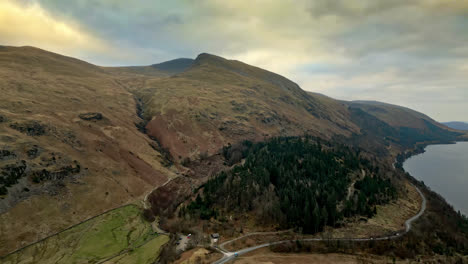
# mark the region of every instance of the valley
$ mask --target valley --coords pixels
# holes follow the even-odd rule
[[[147,66],[123,67],[103,67],[36,48],[1,46],[0,51],[0,232],[0,253],[2,263],[151,263],[157,260],[161,263],[176,261],[182,252],[176,252],[177,236],[192,234],[187,252],[208,256],[211,262],[221,257],[209,239],[211,233],[220,233],[222,242],[252,232],[292,231],[281,236],[240,239],[228,249],[232,251],[281,239],[318,242],[314,252],[328,252],[340,259],[342,253],[355,254],[355,259],[367,254],[384,259],[396,256],[400,260],[446,254],[455,259],[468,251],[468,221],[454,212],[443,199],[399,168],[392,166],[396,158],[429,144],[468,140],[468,133],[443,125],[423,114],[407,108],[373,101],[339,101],[323,95],[304,91],[295,83],[282,76],[241,62],[203,53],[193,59],[179,59]],[[277,251],[305,252],[315,245],[298,249],[288,244],[285,248],[268,246],[269,253],[279,257]],[[347,243],[327,244],[319,237],[345,242],[351,237],[364,242],[362,246]],[[405,225],[405,221],[418,214],[411,231]],[[434,230],[434,236],[428,236],[426,230]]]

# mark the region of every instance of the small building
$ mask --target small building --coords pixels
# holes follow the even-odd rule
[[[215,233],[211,234],[211,236],[212,240],[213,238],[213,243],[217,243],[219,239],[219,233]]]

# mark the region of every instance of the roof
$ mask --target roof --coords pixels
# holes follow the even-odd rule
[[[214,233],[210,235],[213,237],[211,238],[219,238],[219,233]]]

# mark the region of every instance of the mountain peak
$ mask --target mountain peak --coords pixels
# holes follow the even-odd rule
[[[224,58],[213,54],[205,53],[200,53],[196,58],[194,63],[199,65],[204,63],[208,63],[223,64],[227,62],[228,62],[228,60]]]

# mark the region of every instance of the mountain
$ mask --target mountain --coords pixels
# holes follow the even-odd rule
[[[218,154],[224,146],[233,145],[244,140],[262,141],[271,137],[309,135],[365,147],[370,151],[394,155],[418,142],[454,140],[459,134],[422,114],[405,108],[372,102],[343,102],[318,94],[305,92],[295,83],[280,75],[241,62],[203,53],[195,59],[180,59],[148,66],[122,67],[101,67],[79,60],[31,47],[1,47],[0,48],[0,192],[0,256],[113,208],[132,203],[140,205],[146,194],[171,179],[183,174],[180,181],[190,181],[190,169],[183,167],[183,160],[198,160],[202,157]],[[188,191],[194,182],[184,182]],[[210,175],[206,169],[202,178]]]
[[[453,121],[451,122],[447,122],[441,123],[451,128],[459,130],[463,130],[468,131],[468,123],[462,122]]]
[[[421,113],[406,108],[375,102],[342,102],[322,95],[305,92],[295,83],[277,74],[238,61],[225,59],[214,55],[204,53],[199,55],[187,70],[168,77],[149,80],[140,88],[134,88],[136,96],[142,100],[144,111],[143,117],[147,120],[147,133],[158,140],[162,146],[168,150],[176,160],[186,157],[196,158],[205,153],[214,155],[222,146],[246,139],[257,141],[276,136],[290,136],[307,134],[328,139],[339,137],[348,138],[354,135],[360,135],[356,141],[380,148],[392,142],[404,148],[421,141],[443,140],[452,140],[458,135]],[[380,127],[386,126],[377,137],[369,138],[375,134],[375,124],[364,127],[375,120],[381,123]]]
[[[312,97],[293,82],[277,74],[239,62],[208,54],[200,54],[188,70],[168,78],[155,79],[147,82],[143,88],[137,90],[136,95],[143,100],[144,116],[148,121],[147,130],[150,135],[158,139],[164,147],[168,148],[175,158],[194,157],[205,152],[212,154],[218,151],[222,146],[245,139],[260,140],[266,137],[284,135],[311,134],[329,138],[335,134],[348,136],[358,131],[358,127],[350,121],[347,113],[341,103],[329,105]]]
[[[0,188],[8,192],[0,197],[0,255],[35,241],[109,209],[134,201],[140,202],[142,196],[175,174],[161,164],[163,160],[155,142],[139,131],[135,124],[141,121],[137,114],[135,97],[103,68],[72,58],[31,47],[0,47],[0,163],[1,177]]]

